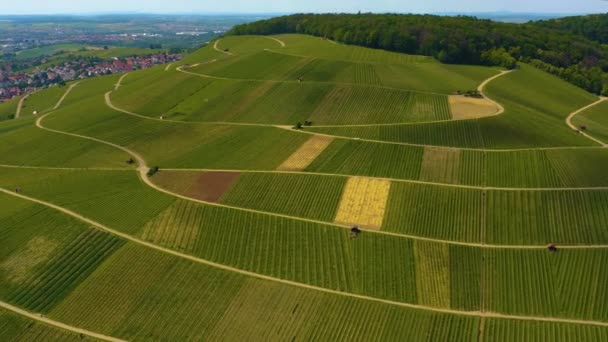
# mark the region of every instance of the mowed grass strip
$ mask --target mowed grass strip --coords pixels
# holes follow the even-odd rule
[[[276,169],[280,171],[301,171],[307,168],[333,141],[332,137],[319,136],[315,135],[308,140]]]
[[[338,223],[359,225],[366,228],[377,229],[381,227],[391,184],[389,181],[360,177],[350,177],[344,188],[340,202],[339,208],[334,221]]]
[[[416,260],[416,285],[418,302],[425,305],[436,307],[450,307],[450,263],[449,246],[421,241],[416,241],[414,245]]]

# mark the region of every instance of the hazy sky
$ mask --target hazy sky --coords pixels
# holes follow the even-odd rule
[[[565,13],[591,13],[608,12],[608,0],[602,0],[250,0],[246,1],[230,0],[167,0],[161,1],[151,0],[17,0],[1,0],[0,14],[67,13],[110,12],[197,12],[307,12],[354,12],[358,11],[431,13],[436,12],[487,12],[500,11],[523,12]]]

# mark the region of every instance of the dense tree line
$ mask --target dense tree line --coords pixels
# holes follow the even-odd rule
[[[554,30],[558,30],[563,32],[572,33],[583,36],[590,40],[596,41],[604,44],[608,44],[608,13],[604,14],[598,14],[582,16],[570,17],[548,20],[538,21],[531,24],[533,25]]]
[[[575,34],[538,26],[534,24],[517,24],[501,23],[464,16],[452,17],[424,15],[374,14],[297,14],[237,26],[229,33],[234,35],[251,34],[259,34],[264,35],[286,33],[298,33],[324,37],[343,43],[406,53],[433,56],[444,63],[501,66],[512,69],[518,61],[527,62],[565,79],[591,92],[608,94],[608,47]]]

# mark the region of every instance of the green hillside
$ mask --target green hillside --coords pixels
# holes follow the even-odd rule
[[[608,150],[598,142],[608,140],[605,101],[527,64],[507,74],[498,68],[443,64],[433,58],[350,46],[304,35],[226,37],[213,42],[177,63],[124,74],[89,79],[39,91],[26,99],[20,117],[0,121],[0,245],[0,326],[7,341],[99,339],[142,340],[296,340],[501,341],[522,340],[595,341],[608,339],[608,176]],[[0,106],[1,113],[17,110],[13,101]],[[455,94],[480,89],[472,98]],[[568,118],[581,132],[568,127]]]

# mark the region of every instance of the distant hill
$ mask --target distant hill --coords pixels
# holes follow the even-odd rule
[[[608,44],[608,13],[604,14],[599,14],[561,18],[549,20],[535,21],[537,22],[531,23],[536,26],[570,33],[583,36],[590,40],[596,41],[604,44]]]
[[[331,39],[343,43],[411,54],[432,56],[444,63],[501,66],[508,68],[514,67],[517,61],[523,61],[556,75],[591,92],[608,94],[608,47],[584,37],[573,34],[565,34],[559,30],[544,27],[540,24],[522,24],[504,23],[464,16],[451,17],[428,15],[374,14],[297,14],[236,26],[230,33],[235,35],[252,34],[265,35],[287,33],[302,33]]]

